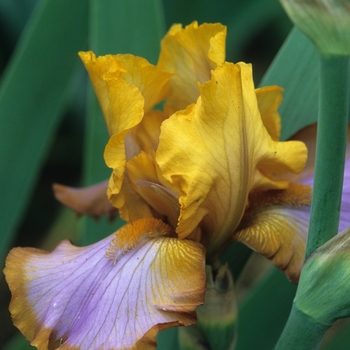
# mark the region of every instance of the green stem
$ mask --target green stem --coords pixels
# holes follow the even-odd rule
[[[318,122],[316,152],[315,171],[310,223],[308,240],[306,252],[306,258],[320,246],[337,234],[338,230],[343,180],[349,104],[349,56],[328,56],[320,55],[320,81],[319,114]]]
[[[280,338],[274,349],[275,350],[292,350],[296,349],[301,350],[310,350],[317,349],[329,327],[322,324],[318,323],[313,319],[308,316],[297,309],[294,304],[293,305],[289,318]]]

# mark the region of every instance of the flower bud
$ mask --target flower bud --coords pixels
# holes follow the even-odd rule
[[[288,15],[294,23],[315,45],[322,54],[333,55],[350,55],[350,3],[346,0],[280,0],[281,3]]]
[[[350,316],[350,227],[317,249],[307,260],[302,270],[301,276],[297,293],[294,301],[295,307],[319,323],[328,326],[332,325],[337,319]]]
[[[209,348],[219,350],[229,350],[234,348],[236,338],[235,334],[237,311],[237,306],[234,292],[232,275],[227,264],[218,268],[218,270],[213,270],[211,266],[206,266],[206,277],[207,281],[204,305],[200,306],[196,309],[197,315],[197,324],[189,327],[181,327],[179,330],[179,341],[181,350],[191,350],[189,349],[203,350]]]

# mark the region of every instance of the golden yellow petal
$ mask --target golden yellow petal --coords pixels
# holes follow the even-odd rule
[[[131,84],[136,86],[139,90],[144,99],[144,107],[145,113],[149,112],[155,105],[166,98],[170,94],[171,90],[169,80],[173,74],[168,72],[164,72],[158,67],[151,64],[144,58],[127,54],[119,54],[115,56],[122,62],[126,72],[121,75],[121,78]]]
[[[110,196],[110,200],[118,205],[120,217],[126,221],[133,221],[142,218],[159,217],[152,210],[147,203],[142,198],[139,193],[135,190],[129,178],[129,173],[124,178],[123,183],[120,194]]]
[[[317,124],[315,123],[305,127],[299,131],[290,138],[292,140],[299,140],[305,143],[308,149],[308,157],[306,165],[302,173],[296,176],[301,178],[309,174],[314,170],[315,155],[316,147],[317,128]],[[350,140],[350,127],[349,130],[349,135],[348,139]]]
[[[143,98],[136,87],[123,80],[113,78],[108,76],[104,78],[108,85],[110,101],[110,107],[111,115],[114,115],[113,130],[114,134],[111,136],[105,149],[104,156],[107,166],[113,169],[113,189],[112,194],[118,194],[121,187],[125,169],[126,158],[125,137],[129,130],[141,122],[143,115]],[[109,196],[111,192],[111,188],[109,185]]]
[[[287,171],[300,172],[305,164],[307,150],[302,142],[277,142],[272,139],[264,126],[259,112],[257,100],[253,83],[251,66],[243,63],[237,65],[225,63],[212,72],[212,80],[200,86],[201,95],[196,105],[191,105],[184,111],[178,112],[162,123],[160,141],[156,158],[163,176],[175,187],[179,188],[182,194],[179,198],[181,209],[177,231],[180,238],[187,237],[200,223],[203,233],[203,243],[211,254],[227,240],[240,222],[247,204],[248,194],[255,189],[278,189],[288,187],[288,181],[274,181],[271,175],[275,173],[283,173]]]
[[[210,71],[223,63],[225,59],[225,49],[226,27],[220,24],[203,24],[199,26],[197,22],[194,22],[183,29],[181,25],[173,25],[162,41],[161,46],[161,50],[158,65],[162,70],[174,73],[174,76],[170,80],[172,88],[172,94],[167,101],[169,105],[177,110],[185,108],[189,103],[194,103],[199,95],[197,84],[198,82],[203,83],[210,79]]]
[[[273,140],[278,141],[280,137],[281,123],[280,117],[278,111],[278,109],[283,100],[282,96],[283,90],[281,87],[275,86],[269,86],[267,87],[259,88],[255,90],[258,103],[258,106],[262,120],[266,129],[270,135]]]
[[[146,114],[140,123],[129,131],[125,138],[126,152],[127,159],[129,159],[143,151],[147,153],[152,153],[157,149],[159,141],[161,123],[166,119],[166,115],[160,111],[155,110]]]
[[[125,134],[133,127],[140,123],[143,117],[144,107],[144,99],[137,87],[125,81],[106,74],[104,80],[108,88],[109,100],[109,108],[108,112],[110,122],[109,124],[111,128],[111,136]]]
[[[311,189],[308,185],[295,184],[291,184],[287,190],[280,190],[254,193],[249,197],[249,201],[252,205],[247,211],[241,223],[239,231],[234,234],[233,238],[238,241],[243,243],[266,257],[273,262],[275,266],[282,270],[292,282],[297,283],[303,265],[310,212],[311,194]]]
[[[117,127],[114,122],[113,117],[110,111],[110,99],[108,86],[103,78],[107,74],[112,74],[116,79],[120,78],[122,73],[125,72],[124,66],[122,62],[114,55],[109,55],[96,57],[93,52],[89,51],[90,52],[79,52],[79,55],[83,62],[89,74],[90,79],[96,94],[104,116],[107,126],[108,130],[111,135],[115,133],[115,128]]]
[[[122,186],[120,191],[116,189],[114,181],[118,182],[119,178],[117,175],[115,178],[117,180],[114,180],[114,176],[115,171],[113,171],[109,181],[108,186],[107,194],[109,199],[114,206],[118,208],[119,214],[122,219],[126,221],[133,221],[142,218],[154,217],[154,214],[149,206],[135,190],[132,185],[129,178],[127,173],[123,178]]]
[[[161,112],[153,112],[149,111],[152,107],[166,96],[169,90],[167,83],[171,74],[162,72],[160,69],[152,65],[146,60],[142,58],[129,55],[118,55],[116,56],[127,70],[117,78],[109,73],[104,74],[103,79],[107,87],[109,101],[108,116],[110,131],[112,135],[105,149],[104,155],[107,166],[113,169],[113,174],[110,180],[108,193],[110,198],[117,196],[120,191],[124,174],[126,160],[138,154],[144,147],[146,151],[151,151],[157,147],[160,129],[160,125],[164,117]],[[116,199],[112,202],[118,207],[121,205],[115,203]],[[129,133],[128,137],[125,136]]]
[[[92,52],[80,52],[79,54],[87,70],[104,114],[110,135],[120,132],[121,127],[119,125],[124,123],[125,116],[121,116],[122,109],[119,111],[110,94],[110,89],[118,89],[119,94],[126,98],[130,93],[137,102],[141,98],[142,107],[138,102],[137,107],[142,109],[146,112],[150,111],[154,105],[166,98],[169,94],[171,89],[168,82],[173,73],[163,72],[158,67],[149,63],[146,59],[128,54],[122,55],[111,55],[101,56],[97,58]],[[130,84],[119,85],[115,82],[120,79]],[[114,85],[110,82],[114,79]],[[138,89],[138,93],[134,92]]]

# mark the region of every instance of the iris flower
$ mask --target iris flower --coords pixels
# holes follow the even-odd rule
[[[254,89],[251,64],[241,63],[234,64],[225,61],[225,46],[226,28],[220,24],[198,24],[194,21],[190,26],[173,25],[162,41],[158,65],[153,65],[143,58],[125,54],[97,57],[91,52],[80,53],[100,103],[110,136],[104,155],[106,163],[112,170],[110,180],[85,189],[75,189],[55,184],[57,198],[80,213],[86,213],[94,216],[119,214],[128,223],[110,236],[88,247],[76,247],[66,240],[51,252],[30,248],[15,248],[8,255],[5,272],[12,294],[10,308],[14,323],[37,349],[155,349],[157,331],[173,326],[194,324],[196,320],[195,308],[204,302],[205,283],[205,263],[214,261],[231,241],[240,241],[267,257],[293,281],[297,283],[303,261],[310,206],[312,178],[312,157],[307,164],[307,148],[304,142],[295,140],[279,142],[280,120],[278,108],[282,100],[282,89],[276,86]],[[345,210],[349,211],[349,161],[347,167],[342,224],[350,226]],[[312,145],[310,134],[315,129],[311,128],[299,136]],[[163,110],[157,109],[161,101],[165,101]]]

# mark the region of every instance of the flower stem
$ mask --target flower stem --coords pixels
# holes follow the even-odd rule
[[[344,169],[349,103],[349,56],[344,56],[324,55],[320,54],[320,83],[319,110],[316,151],[315,172],[309,232],[306,254],[306,258],[319,247],[337,234],[338,230]]]
[[[320,55],[320,83],[319,112],[317,132],[315,171],[309,232],[306,253],[306,258],[319,247],[337,234],[338,231],[345,159],[350,90],[349,79],[349,56],[328,56]],[[319,323],[299,310],[294,303],[289,318],[282,334],[274,350],[287,350],[291,349],[306,350],[317,349],[329,327]],[[297,296],[305,280],[301,279],[298,289]]]
[[[274,350],[290,350],[294,349],[303,350],[310,350],[317,349],[321,342],[325,334],[329,327],[319,323],[297,309],[294,304],[293,305],[289,318],[280,338],[275,347]]]

